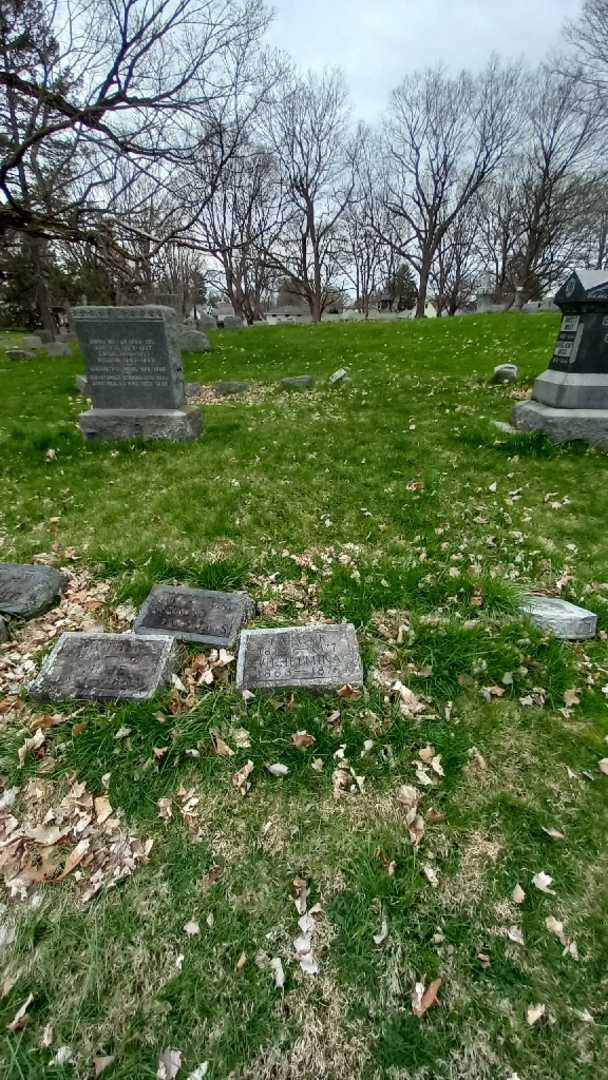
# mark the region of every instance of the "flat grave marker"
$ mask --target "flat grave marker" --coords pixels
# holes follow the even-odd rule
[[[65,576],[52,567],[33,564],[0,563],[0,614],[30,618],[50,608],[57,602],[66,582]]]
[[[198,589],[180,586],[157,585],[153,587],[139,612],[134,624],[134,633],[150,635],[158,634],[171,636],[182,640],[222,647],[230,647],[235,643],[243,625],[254,614],[255,606],[251,598],[244,592],[224,592]]]
[[[363,671],[355,629],[352,624],[314,624],[307,626],[273,629],[242,630],[237,668],[237,688],[241,690],[292,688],[300,687],[313,691],[336,690],[347,684],[357,688],[363,685]]]
[[[114,634],[69,632],[63,634],[45,661],[39,674],[30,687],[30,696],[41,701],[84,700],[111,701],[115,700],[140,701],[149,699],[167,684],[177,665],[178,648],[174,638],[156,636],[150,637]]]
[[[597,630],[597,615],[590,611],[560,598],[550,597],[537,594],[531,594],[526,597],[523,607],[524,611],[534,623],[544,630],[550,631],[560,638],[566,640],[587,640],[595,637]]]

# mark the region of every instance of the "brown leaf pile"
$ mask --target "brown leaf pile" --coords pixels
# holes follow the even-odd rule
[[[13,897],[24,899],[33,885],[59,883],[73,873],[82,903],[87,902],[104,888],[109,889],[133,873],[137,866],[148,862],[153,840],[144,841],[126,831],[120,812],[114,811],[106,794],[92,795],[82,783],[74,782],[66,795],[59,799],[58,785],[47,780],[33,779],[20,792],[23,811],[18,818],[14,812],[14,799],[3,798],[0,808],[0,873]]]

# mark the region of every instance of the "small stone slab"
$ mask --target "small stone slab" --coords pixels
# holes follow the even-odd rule
[[[587,640],[595,637],[597,629],[597,615],[588,610],[561,599],[534,594],[530,594],[525,601],[523,609],[533,622],[542,629],[553,633],[558,637],[565,640]]]
[[[301,687],[313,691],[336,690],[346,684],[356,687],[363,686],[363,671],[355,629],[352,624],[315,624],[308,626],[274,629],[242,630],[237,668],[237,688],[241,690],[291,688]]]
[[[32,564],[0,563],[0,614],[30,618],[50,608],[57,602],[66,582],[65,577],[53,567]]]
[[[304,376],[290,377],[286,377],[281,380],[280,385],[289,389],[300,389],[314,386],[315,378],[310,375],[302,375]]]
[[[60,357],[69,356],[71,352],[69,345],[64,342],[51,342],[46,345],[46,351],[49,357]]]
[[[28,335],[23,338],[22,345],[25,349],[38,349],[42,347],[43,343],[42,336],[36,335]]]
[[[177,665],[178,647],[174,639],[170,637],[68,632],[63,634],[45,661],[39,674],[30,687],[30,696],[39,700],[59,701],[71,699],[140,701],[150,699],[167,684]]]
[[[248,392],[251,385],[249,382],[230,381],[220,381],[215,384],[214,391],[219,396],[227,396],[236,395]]]
[[[494,370],[491,381],[494,383],[511,383],[517,381],[519,374],[519,369],[517,365],[510,363],[505,363],[507,364],[498,365]]]
[[[223,328],[226,330],[234,330],[241,329],[243,325],[243,321],[240,317],[233,315],[225,315],[223,321]]]
[[[339,368],[330,376],[328,381],[330,385],[337,385],[341,383],[352,383],[352,380],[349,378],[348,373],[345,368]]]
[[[255,606],[251,598],[244,592],[229,593],[178,586],[157,585],[153,587],[139,612],[134,624],[135,634],[160,634],[198,643],[228,647],[235,643],[243,625],[254,614]]]
[[[22,361],[32,359],[36,356],[35,352],[30,349],[11,349],[7,351],[7,358],[13,361]]]

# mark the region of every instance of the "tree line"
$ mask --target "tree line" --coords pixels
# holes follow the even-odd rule
[[[0,13],[0,316],[55,330],[57,308],[85,297],[92,303],[130,303],[173,293],[184,313],[201,307],[214,290],[250,323],[259,318],[274,294],[305,306],[316,322],[346,288],[363,314],[375,303],[407,301],[423,316],[430,298],[439,313],[453,314],[470,303],[483,273],[496,300],[512,307],[543,296],[573,263],[598,268],[608,267],[608,189],[605,160],[608,89],[608,0],[584,0],[579,18],[568,27],[569,52],[531,69],[493,57],[481,71],[452,73],[440,67],[405,74],[376,127],[357,123],[340,70],[300,73],[289,59],[265,47],[268,10],[251,0],[4,0]]]

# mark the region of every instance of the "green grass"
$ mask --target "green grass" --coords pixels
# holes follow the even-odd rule
[[[246,379],[269,388],[267,395],[205,407],[205,437],[190,445],[84,445],[76,425],[84,401],[72,387],[82,363],[78,356],[13,363],[0,356],[0,559],[27,561],[38,555],[111,583],[97,620],[112,628],[117,605],[140,604],[152,584],[163,580],[221,589],[244,588],[267,606],[257,625],[286,625],[316,616],[355,622],[367,671],[364,696],[346,701],[283,693],[243,702],[232,686],[200,691],[187,710],[173,715],[168,694],[147,705],[63,708],[67,722],[48,730],[48,754],[17,760],[33,711],[1,723],[0,772],[6,786],[38,778],[61,792],[75,776],[97,795],[109,773],[109,798],[136,835],[155,839],[149,864],[83,909],[73,880],[38,888],[34,904],[5,897],[0,919],[16,926],[16,940],[3,948],[4,975],[18,978],[0,1001],[2,1075],[10,1079],[91,1076],[95,1054],[114,1054],[108,1080],[155,1077],[161,1049],[180,1048],[184,1076],[208,1060],[210,1078],[397,1078],[401,1080],[563,1080],[606,1076],[608,933],[605,916],[607,782],[598,769],[608,737],[608,602],[606,453],[580,446],[556,447],[537,435],[502,436],[489,421],[509,418],[513,403],[548,362],[558,317],[510,315],[423,322],[262,328],[215,336],[213,353],[186,358],[187,380]],[[583,603],[599,613],[600,635],[587,645],[565,644],[544,636],[519,615],[520,597],[531,586]],[[395,796],[400,784],[417,784],[414,760],[428,741],[439,755],[446,775],[424,794],[425,838],[413,849]],[[291,891],[294,878],[308,879],[311,904],[321,903],[317,978],[302,976],[290,943],[299,931]],[[356,773],[366,777],[362,793],[332,799],[333,754],[342,746]],[[196,830],[191,834],[178,811],[165,823],[156,804],[184,787],[199,797]],[[398,678],[426,701],[425,715],[408,719],[378,683],[377,672],[386,680]],[[418,1020],[409,1007],[414,984],[441,976],[440,1005]],[[232,744],[237,727],[246,727],[252,744],[228,760],[213,753],[213,731]],[[516,361],[523,375],[518,387],[488,385],[495,364]],[[574,961],[544,925],[548,914],[562,920],[581,957]],[[280,377],[306,373],[319,379],[313,392],[285,393],[276,386]],[[245,799],[233,787],[230,775],[251,758],[253,788]],[[31,991],[30,1023],[15,1034],[4,1030]],[[353,388],[329,389],[325,378],[340,365],[350,370]],[[284,993],[275,991],[267,960],[279,956],[286,976]],[[554,897],[535,890],[530,878],[542,869],[554,877]],[[526,1008],[544,1002],[552,1022],[528,1026]],[[295,749],[290,735],[305,728],[317,740],[310,750]],[[75,1051],[72,1065],[49,1065],[63,1044]],[[290,775],[275,781],[264,767],[280,760]],[[523,929],[525,948],[507,940],[503,928]],[[517,880],[527,893],[520,909],[509,898]],[[390,934],[380,947],[372,941],[385,917]],[[182,928],[195,917],[202,934],[188,939]],[[564,691],[578,692],[581,704],[565,709]],[[422,875],[424,866],[435,867],[437,888]],[[558,828],[566,839],[552,840],[543,829]],[[50,1047],[40,1044],[48,1024],[53,1028]]]

